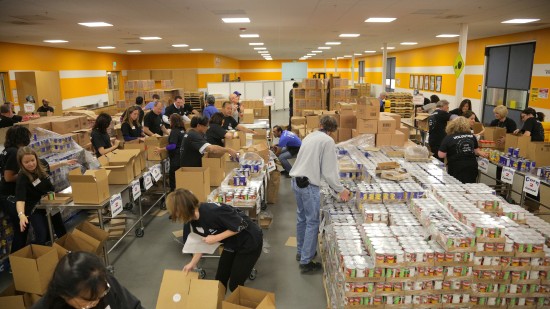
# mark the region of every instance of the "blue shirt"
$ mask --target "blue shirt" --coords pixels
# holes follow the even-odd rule
[[[144,110],[152,110],[154,106],[155,102],[153,101],[151,102],[149,102],[144,108]],[[165,113],[165,107],[163,107],[161,114],[162,115],[166,114]]]
[[[302,142],[298,136],[294,133],[290,131],[286,130],[284,130],[279,140],[279,147],[289,147],[287,146],[294,147],[301,147]]]
[[[203,111],[203,116],[207,117],[209,120],[213,114],[219,112],[217,108],[213,105],[208,105]]]

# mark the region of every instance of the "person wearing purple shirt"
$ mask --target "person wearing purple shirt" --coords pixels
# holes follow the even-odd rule
[[[209,119],[210,119],[212,115],[220,111],[215,107],[215,98],[213,95],[209,95],[206,97],[206,101],[208,105],[203,111],[203,116],[204,116]]]
[[[274,151],[278,157],[285,170],[284,172],[287,176],[292,167],[288,160],[292,158],[296,158],[302,143],[302,142],[298,136],[292,132],[287,130],[283,130],[279,125],[273,127],[273,135],[279,139],[278,145],[274,147]]]
[[[144,108],[144,110],[152,110],[156,102],[158,102],[160,100],[160,96],[157,94],[153,94],[152,97],[153,101],[149,102]],[[165,113],[165,108],[164,105],[161,114],[162,115],[166,114]]]

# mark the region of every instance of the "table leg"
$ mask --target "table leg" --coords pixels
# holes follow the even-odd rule
[[[109,263],[108,252],[106,246],[106,244],[103,245],[104,262],[106,267],[108,267],[112,268],[112,267]],[[103,217],[102,210],[104,209],[98,209],[98,216],[100,228],[105,231],[105,227],[103,221]]]
[[[53,226],[51,216],[51,212],[52,210],[49,206],[46,210],[46,215],[47,219],[48,227],[49,232],[52,245],[53,245],[54,241],[55,241],[54,236]]]

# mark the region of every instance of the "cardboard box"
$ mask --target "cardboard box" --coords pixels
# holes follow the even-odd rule
[[[86,221],[85,221],[78,225],[77,225],[73,233],[77,230],[91,237],[85,239],[92,248],[90,252],[94,252],[98,255],[102,253],[103,247],[109,236],[108,232]]]
[[[338,128],[338,142],[343,142],[348,140],[352,138],[352,129],[346,128]]]
[[[355,114],[352,110],[345,110],[347,111],[342,111],[339,116],[340,120],[339,121],[339,128],[344,128],[351,129],[356,128],[357,122],[357,118]]]
[[[24,309],[29,308],[38,301],[41,297],[36,294],[17,292],[15,289],[13,282],[10,286],[0,293],[0,308],[13,309]]]
[[[91,143],[91,138],[90,140],[91,133],[91,129],[83,129],[75,131],[71,132],[73,133],[77,136],[75,139],[80,146],[83,146],[88,144]]]
[[[225,160],[225,173],[226,175],[231,173],[235,168],[239,168],[240,166],[239,162],[233,161],[231,160],[230,156],[227,156]]]
[[[358,136],[359,134],[357,131],[357,129],[353,129],[351,130],[352,132],[352,138],[354,138]]]
[[[396,124],[396,128],[400,128],[401,126],[401,115],[394,113],[384,112],[380,114],[382,116],[389,117],[394,119]]]
[[[175,172],[176,184],[176,188],[184,188],[189,190],[193,192],[200,202],[206,202],[208,194],[210,193],[210,167],[182,167]]]
[[[156,137],[155,137],[150,136],[145,138],[145,143],[147,151],[147,160],[152,161],[160,161],[166,158],[167,158],[167,152],[165,151],[159,152],[159,154],[155,154],[154,150],[158,147],[161,148],[165,148],[168,144],[168,136]]]
[[[506,135],[506,128],[494,127],[486,127],[483,135],[483,139],[493,141],[497,141],[504,137],[505,139]],[[504,143],[495,143],[496,148],[499,149],[504,149]]]
[[[473,124],[473,128],[474,134],[478,134],[479,133],[483,130],[484,126],[480,123],[476,122]]]
[[[391,117],[381,116],[379,120],[378,119],[378,124],[377,133],[380,133],[393,134],[397,128],[395,124],[395,120]]]
[[[392,136],[393,134],[382,133],[378,133],[377,135],[376,133],[376,147],[389,146],[393,145],[392,144]]]
[[[68,177],[72,187],[73,202],[77,204],[101,204],[110,198],[109,185],[108,177],[111,172],[104,169],[92,170],[87,170],[83,175],[80,169],[75,169],[70,171]]]
[[[293,116],[291,119],[291,122],[292,126],[297,125],[306,125],[307,119],[306,121],[306,117],[297,116]]]
[[[356,122],[356,132],[359,134],[374,134],[378,132],[378,120],[371,120],[357,119]]]
[[[415,118],[416,122],[416,126],[420,129],[424,131],[429,131],[428,123],[428,119],[430,115],[431,114],[425,113],[417,113],[416,117]]]
[[[58,255],[56,249],[51,247],[36,245],[29,245],[19,250],[14,253],[10,254],[9,259],[13,274],[15,289],[19,291],[43,295],[46,290],[53,273],[58,262]]]
[[[241,120],[240,118],[240,123],[247,124],[253,124],[254,122],[254,113],[253,109],[245,109],[243,112],[243,116]]]
[[[405,139],[408,140],[410,136],[410,131],[409,127],[405,126],[400,126],[395,129],[401,132],[405,135]]]
[[[310,116],[306,116],[306,128],[310,129],[319,128],[320,115],[312,115]]]
[[[51,123],[51,119],[58,118],[56,117],[42,117],[40,118],[23,122],[16,123],[15,125],[19,125],[27,127],[30,131],[32,131],[36,128],[42,128],[51,131],[52,129]]]
[[[52,247],[55,248],[59,258],[60,259],[70,251],[81,251],[99,254],[98,249],[99,242],[91,236],[90,236],[79,230],[77,228],[71,232],[56,240]]]
[[[268,292],[242,286],[238,286],[222,303],[222,309],[275,309],[275,294]]]
[[[264,163],[269,161],[269,152],[270,150],[268,145],[267,142],[263,141],[263,142],[258,143],[251,146],[252,147],[245,148],[246,151],[251,152],[257,153],[264,161]]]
[[[146,146],[144,143],[140,142],[126,142],[125,144],[124,142],[123,150],[133,151],[135,154],[135,158],[134,162],[135,166],[134,172],[135,170],[135,176],[136,176],[140,175],[143,170],[147,168],[146,163],[147,155]],[[115,152],[122,151],[120,150],[116,150]]]
[[[162,279],[157,301],[156,308],[169,309],[186,309],[205,308],[220,309],[222,301],[225,295],[225,288],[218,280],[199,280],[197,272],[190,272],[186,273],[178,270],[165,270]]]
[[[408,136],[407,136],[402,132],[398,130],[395,130],[395,132],[391,137],[391,144],[392,146],[396,146],[403,147],[408,139]]]
[[[232,149],[237,151],[241,149],[241,142],[240,138],[234,138],[236,137],[229,139],[224,139],[225,143],[225,147],[228,148]]]
[[[71,132],[80,130],[81,126],[80,117],[74,116],[66,116],[62,117],[58,117],[51,121],[51,130],[54,132],[61,134],[71,133]]]
[[[530,142],[531,144],[531,137],[529,136],[520,136],[512,134],[506,134],[505,140],[505,144],[504,149],[507,149],[511,147],[514,148],[520,148],[519,155],[522,157],[526,157],[528,152],[528,146]],[[537,164],[537,166],[541,166],[538,163]]]
[[[243,147],[247,145],[247,139],[246,137],[247,135],[248,134],[242,131],[238,131],[236,132],[235,133],[235,138],[238,138],[240,142],[240,146]]]
[[[111,172],[108,177],[109,184],[118,184],[123,185],[128,184],[133,181],[135,177],[134,172],[134,160],[135,154],[131,154],[127,152],[123,153],[109,153],[105,155],[98,158],[98,160],[103,168]]]
[[[550,143],[546,142],[531,142],[528,146],[527,158],[535,162],[536,166],[546,166],[550,165]]]
[[[230,156],[227,154],[223,154],[205,153],[202,159],[202,167],[210,167],[210,186],[219,186],[225,177],[225,171],[227,159]]]
[[[357,113],[356,115],[358,119],[362,119],[369,120],[378,119],[380,115],[380,103],[377,98],[361,97],[357,104]]]

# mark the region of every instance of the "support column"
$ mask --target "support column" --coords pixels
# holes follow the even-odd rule
[[[325,57],[324,62],[324,73],[327,74],[327,61]]]
[[[468,35],[468,24],[460,24],[460,33],[458,51],[461,55],[465,66],[466,64],[466,58]],[[457,107],[460,101],[461,102],[463,98],[464,83],[465,67],[464,69],[459,77],[456,81],[455,98],[455,103]]]
[[[382,62],[382,92],[386,91],[386,85],[385,85],[387,66],[387,44],[385,41],[383,44],[383,52],[382,57],[383,55]]]
[[[337,75],[338,71],[338,57],[333,58],[335,59],[334,62],[334,70],[335,74],[333,75]]]
[[[355,56],[354,52],[352,52],[352,56],[351,60],[352,58],[351,69],[351,83],[352,87],[354,85],[355,69]]]

